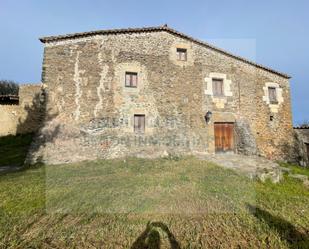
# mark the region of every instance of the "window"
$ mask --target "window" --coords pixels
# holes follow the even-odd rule
[[[187,49],[179,48],[177,48],[177,59],[181,61],[186,61],[187,59]]]
[[[136,133],[140,133],[140,134],[145,132],[145,115],[139,114],[135,114],[134,117],[134,132]]]
[[[223,79],[212,79],[212,83],[213,93],[214,96],[224,96],[224,88]]]
[[[270,121],[273,121],[274,120],[274,116],[272,114],[270,117]]]
[[[278,103],[277,99],[276,88],[274,87],[268,87],[268,91],[270,103],[272,104],[276,104]]]
[[[133,72],[126,72],[125,75],[125,86],[128,87],[137,87],[137,73]]]

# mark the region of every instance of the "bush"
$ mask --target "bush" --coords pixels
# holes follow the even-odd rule
[[[19,92],[19,86],[16,82],[8,80],[0,80],[0,96],[3,95],[13,95],[18,96]]]

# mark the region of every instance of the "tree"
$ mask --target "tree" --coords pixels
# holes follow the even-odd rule
[[[9,95],[18,96],[19,92],[19,85],[15,82],[11,80],[0,80],[0,96],[7,96]]]

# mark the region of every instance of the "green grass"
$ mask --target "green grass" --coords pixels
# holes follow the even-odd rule
[[[131,158],[124,160],[107,160],[52,166],[42,166],[0,176],[0,248],[145,248],[145,243],[151,248],[168,248],[308,248],[309,236],[309,191],[301,183],[286,176],[281,183],[277,184],[252,181],[240,175],[207,162],[188,157],[175,160],[167,159],[148,160]]]
[[[297,165],[290,164],[288,163],[280,162],[280,164],[283,168],[284,167],[291,169],[291,173],[294,174],[298,174],[307,175],[309,178],[309,168],[307,167],[301,167]]]
[[[4,137],[0,137],[0,167],[3,166],[18,166],[23,165],[30,143],[31,143],[33,134],[21,134],[23,135],[19,135],[15,136],[11,135]]]
[[[71,165],[61,165],[46,168],[46,202],[48,210],[64,212],[92,212],[125,213],[129,212],[140,213],[148,212],[155,213],[178,213],[233,212],[241,207],[240,203],[247,202],[255,199],[255,192],[251,183],[243,176],[239,176],[228,170],[223,170],[211,164],[189,158],[178,161],[166,159],[150,160],[138,160],[134,159],[92,162],[84,162]]]

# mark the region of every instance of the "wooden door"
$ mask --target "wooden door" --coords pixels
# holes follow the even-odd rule
[[[215,151],[218,152],[224,152],[233,151],[234,149],[234,124],[232,123],[216,123],[214,124],[215,144]]]

